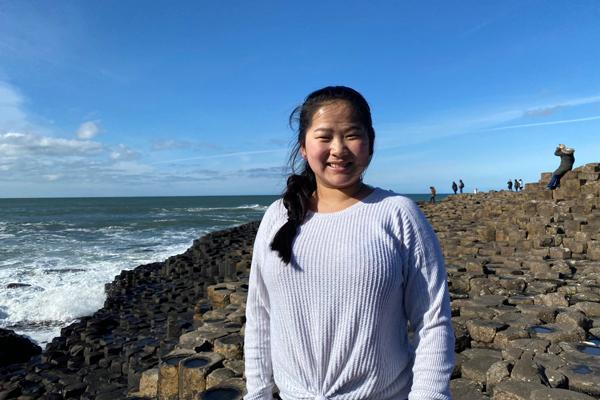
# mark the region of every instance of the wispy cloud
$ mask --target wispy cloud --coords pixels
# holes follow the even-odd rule
[[[288,150],[286,149],[272,149],[270,150],[263,150],[249,151],[235,152],[216,154],[212,155],[191,157],[158,161],[152,163],[153,165],[160,164],[177,163],[187,161],[212,159],[243,156],[262,154],[277,153],[282,153]]]
[[[519,107],[503,107],[496,111],[487,112],[463,111],[452,111],[452,117],[446,118],[439,116],[435,118],[434,122],[426,121],[420,123],[404,124],[387,124],[378,129],[379,136],[377,145],[380,150],[400,148],[428,142],[439,139],[464,135],[476,132],[484,132],[508,129],[533,127],[535,126],[564,124],[596,120],[597,116],[555,121],[525,122],[527,119],[547,117],[567,109],[590,104],[600,103],[600,96],[586,96],[573,98],[542,105]],[[402,134],[402,141],[398,142],[398,133]],[[506,126],[510,122],[514,123]]]
[[[544,117],[552,115],[567,108],[572,107],[583,105],[596,103],[600,102],[600,96],[590,96],[586,97],[576,98],[560,102],[553,104],[536,107],[531,108],[524,111],[523,116],[526,117]]]
[[[560,120],[544,122],[532,123],[503,126],[482,130],[483,131],[496,131],[512,129],[521,128],[533,127],[540,126],[547,126],[551,125],[568,124],[588,121],[595,120],[600,120],[600,115],[588,117],[581,118]]]
[[[198,141],[175,139],[160,139],[152,141],[151,150],[156,151],[178,150],[180,149],[195,150],[218,149],[221,147],[213,143]]]

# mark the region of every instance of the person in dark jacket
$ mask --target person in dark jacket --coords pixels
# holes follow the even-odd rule
[[[459,184],[458,185],[460,193],[463,193],[463,189],[465,185],[464,184],[461,178],[459,181]]]
[[[517,193],[521,188],[520,189],[520,184],[518,180],[516,179],[514,179],[514,188]]]
[[[431,186],[430,187],[430,200],[429,202],[433,204],[435,203],[436,194],[436,190],[435,187]]]
[[[574,149],[566,147],[564,144],[559,144],[554,153],[555,156],[559,156],[561,160],[559,167],[554,171],[550,181],[547,186],[547,190],[553,190],[558,187],[560,187],[560,180],[564,174],[572,169],[575,161],[574,154]]]
[[[452,183],[452,189],[455,195],[456,193],[457,195],[458,187],[458,186],[454,180]]]
[[[507,183],[508,189],[510,191],[512,191],[513,185],[513,184],[512,180],[509,179]]]

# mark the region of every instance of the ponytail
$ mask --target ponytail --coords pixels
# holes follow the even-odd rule
[[[284,263],[289,264],[292,257],[292,247],[298,228],[303,222],[310,205],[310,200],[316,187],[316,179],[314,173],[306,163],[303,173],[299,174],[293,174],[288,177],[287,182],[286,190],[283,195],[283,203],[287,210],[288,218],[287,222],[283,225],[275,235],[270,245],[272,251],[276,251]]]

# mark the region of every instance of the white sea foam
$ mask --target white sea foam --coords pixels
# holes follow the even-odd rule
[[[84,258],[79,260],[44,257],[29,266],[22,265],[18,268],[0,268],[0,309],[6,317],[0,319],[0,326],[7,327],[15,325],[17,332],[26,334],[40,343],[46,343],[59,333],[61,327],[78,318],[91,314],[102,307],[105,299],[104,286],[123,270],[133,268],[138,265],[164,260],[172,255],[181,253],[191,246],[191,242],[184,244],[156,246],[146,252],[129,252],[124,254],[101,248],[91,249],[97,253],[97,258],[106,260],[93,262]],[[18,283],[32,285],[11,289],[6,287],[8,283]],[[57,326],[48,326],[47,321],[58,321]]]
[[[233,207],[195,207],[183,209],[188,212],[197,212],[216,211],[227,210],[225,211],[238,210],[247,210],[264,211],[269,207],[265,206],[262,206],[258,204],[252,204],[248,205],[244,205]]]

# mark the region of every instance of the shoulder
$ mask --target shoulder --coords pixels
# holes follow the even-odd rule
[[[281,198],[273,202],[266,210],[261,221],[261,227],[266,226],[270,226],[276,224],[280,221],[284,222],[287,218],[287,211],[283,203],[283,199]]]
[[[413,223],[425,219],[418,205],[412,199],[389,190],[379,188],[375,188],[376,192],[377,202],[383,213],[390,214],[406,223]]]
[[[283,203],[283,199],[279,198],[268,206],[263,218],[275,218],[283,216],[285,216],[287,212]]]
[[[269,236],[275,227],[279,227],[284,224],[287,219],[287,211],[283,203],[283,199],[280,198],[272,203],[266,210],[262,218],[257,235],[261,236],[265,235]]]

